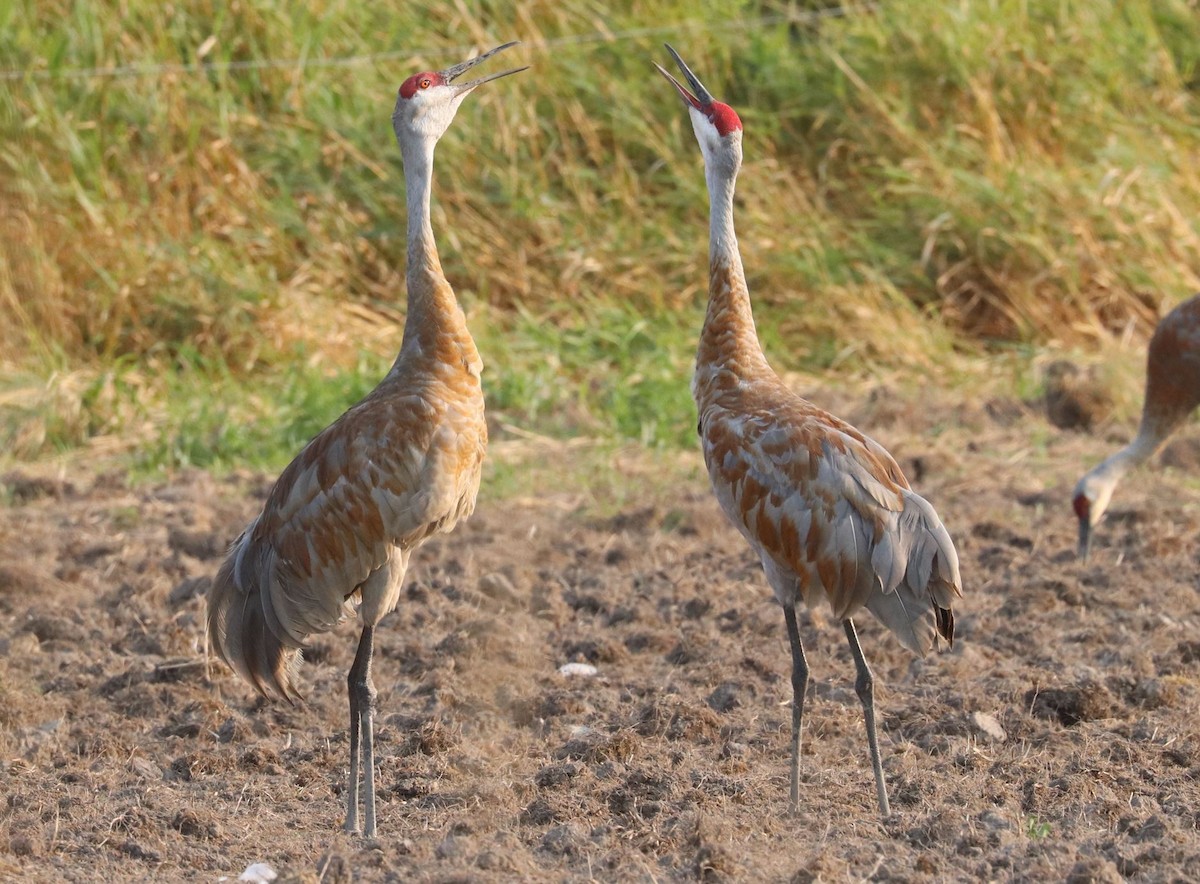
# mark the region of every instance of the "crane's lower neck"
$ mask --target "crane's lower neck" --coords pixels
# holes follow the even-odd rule
[[[697,390],[723,376],[745,379],[763,371],[769,371],[755,328],[749,293],[734,227],[733,204],[737,168],[723,172],[706,163],[706,177],[710,199],[710,277],[708,306],[698,348],[696,380]]]
[[[1092,475],[1106,482],[1116,483],[1126,474],[1151,458],[1162,447],[1166,437],[1161,437],[1143,423],[1136,437],[1125,447],[1119,450],[1093,469]]]
[[[397,363],[409,352],[426,354],[453,364],[464,363],[477,376],[481,367],[478,353],[467,328],[464,314],[443,272],[432,229],[430,205],[435,141],[424,145],[401,143],[406,184],[407,222],[407,312],[402,347]]]

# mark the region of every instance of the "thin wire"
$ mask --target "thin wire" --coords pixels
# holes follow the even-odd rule
[[[183,63],[131,64],[105,67],[25,70],[11,69],[0,70],[0,81],[117,78],[205,72],[234,72],[263,69],[356,67],[374,63],[437,54],[464,55],[474,50],[475,45],[448,49],[396,50],[365,55],[322,58],[263,59]],[[747,20],[725,20],[715,21],[687,20],[672,24],[641,27],[612,32],[595,32],[527,42],[533,50],[542,50],[664,35],[680,31],[705,31],[716,30],[745,31],[777,24],[815,24],[825,19],[842,18],[858,13],[877,11],[879,3],[872,2],[817,10],[773,14]]]

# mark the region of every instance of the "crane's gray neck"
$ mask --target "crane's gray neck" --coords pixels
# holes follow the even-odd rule
[[[1091,476],[1103,483],[1114,485],[1129,472],[1147,461],[1161,447],[1163,440],[1143,425],[1132,442],[1109,457],[1091,471]]]
[[[407,276],[411,295],[414,278],[427,277],[431,274],[441,277],[442,272],[431,223],[431,197],[434,151],[437,142],[399,140],[403,158],[406,187],[407,221]]]
[[[407,213],[407,312],[401,348],[392,369],[397,372],[406,359],[423,360],[433,365],[462,366],[473,375],[479,376],[482,364],[466,324],[465,316],[442,270],[432,229],[430,205],[435,141],[398,138],[404,161]]]
[[[710,200],[710,281],[708,306],[698,351],[694,393],[728,372],[739,380],[768,369],[758,338],[753,317],[750,297],[734,226],[734,193],[739,162],[734,157],[706,157],[706,179]]]

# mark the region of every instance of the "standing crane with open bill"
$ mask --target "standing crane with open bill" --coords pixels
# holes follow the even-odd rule
[[[792,655],[793,709],[791,743],[790,808],[797,811],[801,730],[809,671],[796,620],[796,604],[827,602],[843,625],[857,668],[856,691],[863,707],[880,813],[887,818],[889,805],[876,734],[873,678],[862,651],[852,618],[862,607],[872,612],[910,650],[924,657],[939,640],[954,642],[953,602],[962,595],[958,558],[950,537],[931,505],[912,490],[894,459],[883,447],[854,428],[792,392],[769,366],[758,339],[734,225],[734,188],[742,157],[742,123],[734,109],[714,98],[673,49],[667,46],[690,88],[656,65],[677,91],[688,112],[703,157],[710,202],[709,299],[699,342],[692,392],[699,412],[698,431],[712,486],[722,509],[755,551],[783,612]]]
[[[516,44],[510,42],[447,70],[419,72],[400,85],[392,120],[404,163],[407,210],[407,314],[399,355],[379,385],[309,443],[276,480],[262,511],[233,544],[208,595],[208,631],[217,654],[260,693],[291,699],[298,696],[292,679],[307,637],[334,629],[355,602],[363,630],[349,676],[350,750],[345,830],[358,833],[361,770],[364,837],[376,832],[373,731],[376,692],[370,675],[374,629],[396,607],[411,553],[430,536],[448,531],[474,510],[487,440],[481,379],[482,362],[453,291],[443,274],[431,226],[430,205],[434,150],[463,100],[479,85],[525,68],[461,82],[459,77],[489,57]]]

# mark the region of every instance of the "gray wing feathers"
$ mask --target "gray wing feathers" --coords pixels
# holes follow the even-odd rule
[[[935,645],[943,617],[935,609],[949,610],[955,598],[961,595],[961,580],[957,555],[948,533],[930,504],[914,492],[904,490],[904,509],[899,513],[892,531],[886,531],[873,552],[872,563],[881,582],[881,591],[872,594],[865,607],[893,631],[904,646],[923,657]]]
[[[211,645],[219,656],[244,679],[263,694],[274,694],[289,700],[299,697],[293,686],[294,671],[300,660],[300,649],[282,641],[277,631],[268,623],[269,607],[262,604],[257,591],[244,589],[242,579],[253,576],[260,563],[242,555],[249,528],[235,543],[219,570],[209,591],[208,610],[208,631]]]

